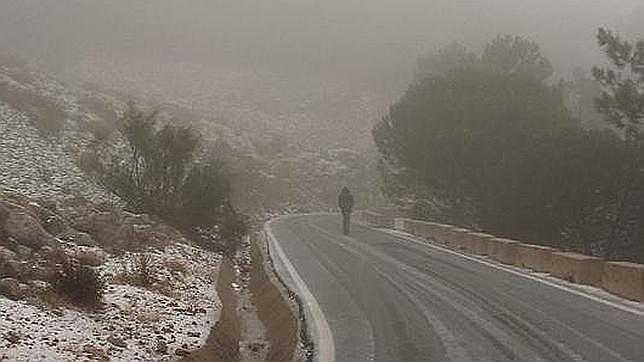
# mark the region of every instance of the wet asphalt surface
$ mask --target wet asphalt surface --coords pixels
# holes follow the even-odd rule
[[[337,361],[567,361],[644,361],[644,316],[634,313],[530,279],[372,228],[354,225],[350,236],[342,236],[340,215],[318,215],[287,218],[272,222],[273,234],[319,304],[332,331]]]

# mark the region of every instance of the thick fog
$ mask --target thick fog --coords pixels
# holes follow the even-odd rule
[[[224,64],[297,74],[330,74],[386,84],[395,79],[403,81],[418,56],[448,42],[457,41],[475,48],[498,34],[514,34],[525,35],[539,42],[560,75],[577,65],[588,66],[596,62],[598,52],[593,37],[598,26],[605,25],[624,32],[641,31],[642,5],[641,0],[351,0],[227,0],[112,0],[3,0],[0,6],[0,48],[39,57],[52,69],[69,71],[85,56],[125,56],[148,57],[157,60],[187,61],[202,64]]]

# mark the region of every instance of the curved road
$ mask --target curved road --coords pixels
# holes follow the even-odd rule
[[[640,305],[612,303],[529,277],[411,239],[376,229],[354,225],[351,236],[347,237],[341,234],[340,216],[336,215],[306,215],[279,219],[269,224],[275,239],[321,309],[331,332],[337,361],[503,361],[510,360],[533,361],[644,361],[644,310]],[[287,283],[293,283],[291,276],[283,275]],[[278,267],[279,274],[286,274],[283,268]]]

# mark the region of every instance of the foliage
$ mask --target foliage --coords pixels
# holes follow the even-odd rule
[[[139,255],[133,259],[132,277],[132,281],[136,284],[144,287],[148,287],[152,285],[155,280],[154,276],[157,272],[159,267],[158,263],[156,262],[150,254],[145,253]]]
[[[631,234],[638,227],[636,223],[619,221],[623,203],[631,195],[627,186],[637,173],[636,154],[618,137],[610,131],[583,130],[566,109],[561,87],[548,85],[544,81],[552,71],[550,64],[540,53],[536,44],[523,38],[505,36],[496,38],[474,62],[431,74],[413,83],[373,131],[374,139],[382,157],[381,166],[388,194],[400,198],[411,197],[417,200],[414,211],[420,216],[482,229],[492,233],[612,257],[623,255],[635,256]]]
[[[499,36],[489,43],[484,50],[481,59],[484,64],[494,71],[507,75],[532,77],[537,80],[543,81],[551,76],[553,71],[552,66],[549,60],[541,54],[539,45],[535,42],[519,36],[514,36],[507,35],[503,36]]]
[[[562,83],[565,89],[567,101],[567,106],[571,111],[582,123],[585,128],[598,129],[612,128],[603,119],[599,112],[596,111],[594,99],[601,94],[601,86],[587,70],[581,67],[577,67],[573,70],[571,79]]]
[[[57,275],[53,284],[59,292],[69,298],[72,303],[84,307],[96,308],[101,305],[106,285],[105,281],[97,270],[88,266],[79,264],[77,260],[66,260],[63,264],[63,268]]]
[[[626,256],[635,254],[644,259],[644,144],[641,129],[644,118],[644,39],[640,39],[632,43],[624,40],[619,35],[600,27],[597,36],[598,44],[604,51],[612,66],[604,68],[593,67],[593,74],[603,88],[601,94],[595,101],[597,111],[601,113],[606,121],[624,132],[624,139],[629,149],[629,163],[631,172],[623,177],[623,187],[619,196],[614,203],[614,215],[611,219],[613,241],[609,250],[612,255],[628,250]]]
[[[445,199],[452,210],[446,210],[450,217],[461,223],[468,221],[467,213],[480,202],[487,191],[482,188],[481,180],[491,180],[494,174],[492,170],[501,168],[500,162],[510,159],[526,146],[535,134],[547,134],[555,129],[569,127],[574,124],[563,104],[560,90],[547,86],[535,77],[528,77],[521,73],[502,73],[496,70],[509,63],[505,61],[497,67],[489,67],[490,59],[502,57],[492,56],[493,50],[489,50],[485,62],[481,59],[469,66],[451,69],[444,73],[430,76],[410,86],[402,98],[390,108],[389,114],[374,130],[375,142],[388,163],[398,163],[398,178],[390,174],[385,176],[394,182],[404,184],[417,195],[431,193],[435,199]],[[494,45],[497,50],[502,46]]]
[[[476,63],[476,55],[460,44],[455,42],[449,44],[440,48],[435,54],[429,54],[417,60],[417,67],[415,77],[418,81],[430,75],[443,74],[454,68],[466,67],[471,66]]]
[[[215,159],[202,160],[198,155],[199,139],[187,128],[170,124],[158,127],[157,112],[145,113],[131,102],[120,120],[120,130],[128,146],[126,154],[112,159],[107,166],[103,181],[110,189],[127,201],[129,207],[137,211],[153,213],[182,228],[207,227],[217,223],[221,215],[220,209],[228,199],[229,187],[227,180],[222,171],[222,165]]]
[[[550,61],[541,54],[538,44],[523,37],[506,35],[497,37],[487,44],[480,57],[459,43],[454,42],[442,47],[434,54],[430,54],[417,60],[416,81],[427,77],[449,73],[450,71],[475,67],[490,72],[518,77],[530,77],[542,81],[550,77],[553,71]]]
[[[232,256],[238,248],[243,237],[248,233],[249,225],[249,220],[247,216],[236,212],[232,206],[229,204],[224,207],[222,222],[219,226],[219,236],[224,243],[224,252],[229,255]]]
[[[603,114],[609,123],[623,130],[626,139],[631,142],[635,142],[640,136],[642,122],[644,122],[644,40],[641,39],[633,43],[623,40],[619,36],[608,30],[600,28],[597,35],[599,45],[612,63],[612,67],[603,68],[597,67],[593,68],[593,76],[603,85],[603,90],[595,102],[598,111]]]

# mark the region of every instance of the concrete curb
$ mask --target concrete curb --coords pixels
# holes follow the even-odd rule
[[[550,273],[556,277],[576,283],[601,287],[601,284],[604,262],[598,258],[570,252],[554,252],[552,255],[552,265]]]
[[[602,286],[608,291],[617,295],[630,299],[644,301],[644,265],[626,262],[607,262],[604,266],[604,271],[602,277]]]
[[[624,262],[610,262],[598,258],[571,252],[561,252],[549,247],[524,243],[510,239],[496,238],[491,235],[479,233],[449,225],[403,218],[392,218],[370,212],[362,212],[362,221],[370,225],[383,226],[395,225],[397,230],[433,240],[438,243],[455,250],[462,250],[479,255],[486,255],[504,264],[528,268],[540,272],[546,272],[556,277],[576,283],[593,286],[600,287],[613,294],[636,301],[644,302],[644,265]]]
[[[251,236],[251,256],[254,261],[251,266],[248,288],[251,294],[251,300],[257,309],[258,317],[264,326],[270,349],[264,361],[271,362],[296,361],[310,360],[312,347],[306,332],[306,326],[300,301],[294,293],[290,291],[275,272],[272,262],[268,254],[268,247],[265,234],[260,232]]]
[[[274,222],[288,217],[278,217],[267,222],[264,226],[264,230],[269,247],[269,255],[274,256],[277,260],[273,259],[273,267],[276,273],[280,276],[282,281],[288,288],[292,288],[302,299],[304,308],[306,315],[306,319],[310,322],[312,335],[314,341],[315,349],[314,360],[320,362],[331,362],[335,361],[335,349],[333,337],[327,321],[317,301],[308,288],[294,267],[290,262],[272,232],[271,225]]]
[[[510,266],[495,262],[473,255],[469,255],[446,247],[435,243],[430,243],[417,236],[404,231],[381,229],[381,230],[399,238],[406,240],[410,242],[447,253],[499,270],[516,275],[523,278],[529,279],[572,294],[584,297],[603,304],[640,317],[644,317],[644,304],[630,301],[617,300],[617,297],[608,297],[587,291],[577,285],[551,276],[541,275],[537,275],[521,270],[514,266]]]

